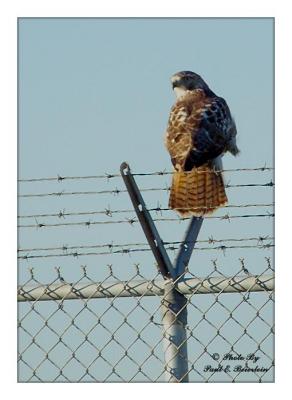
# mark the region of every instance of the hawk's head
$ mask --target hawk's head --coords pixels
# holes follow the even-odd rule
[[[183,96],[186,92],[187,91],[192,91],[198,89],[204,89],[209,91],[210,90],[208,86],[202,78],[197,74],[193,72],[189,71],[182,71],[175,74],[171,77],[172,86],[177,97],[179,97]]]

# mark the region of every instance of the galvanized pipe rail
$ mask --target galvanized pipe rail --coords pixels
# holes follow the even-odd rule
[[[28,301],[65,300],[91,299],[102,298],[154,296],[163,296],[165,289],[165,280],[150,281],[144,280],[134,280],[132,281],[124,281],[117,283],[103,282],[71,284],[72,283],[63,282],[47,285],[35,285],[19,286],[17,301],[22,302]],[[233,277],[210,277],[206,279],[200,278],[193,278],[185,279],[176,284],[176,289],[183,295],[191,295],[225,293],[256,292],[274,291],[274,275],[248,276],[239,276]]]

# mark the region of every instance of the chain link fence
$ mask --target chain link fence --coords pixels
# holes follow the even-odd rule
[[[262,173],[269,174],[273,169],[264,167],[225,171],[233,173],[241,172],[236,184],[226,183],[231,204],[205,220],[190,263],[185,272],[174,280],[162,278],[127,198],[120,199],[126,189],[101,187],[96,190],[85,186],[68,191],[50,186],[40,193],[35,185],[58,185],[76,181],[80,184],[102,180],[106,186],[114,179],[118,179],[118,173],[81,177],[63,177],[20,180],[19,185],[33,184],[33,192],[19,193],[19,224],[18,321],[19,381],[25,382],[271,382],[274,378],[274,315],[273,222],[273,193],[265,191],[272,189],[274,184],[270,176],[261,181],[244,181],[243,172],[251,172],[261,177]],[[165,248],[175,255],[182,244],[181,237],[187,221],[176,217],[166,208],[168,186],[142,187],[154,220],[161,231]],[[96,195],[113,196],[113,206],[95,207]],[[162,179],[168,172],[136,174],[137,179]],[[240,189],[265,190],[258,193],[250,193],[244,196],[230,191]],[[154,204],[158,196],[157,191],[163,204]],[[85,208],[80,212],[80,195]],[[179,341],[173,332],[179,332]],[[69,211],[64,207],[64,198]],[[115,220],[116,214],[123,215]],[[46,202],[40,204],[40,197]]]

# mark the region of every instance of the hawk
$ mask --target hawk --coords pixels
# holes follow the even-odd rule
[[[165,140],[166,146],[170,154],[171,160],[175,170],[173,175],[169,201],[169,208],[176,210],[182,216],[201,216],[211,213],[221,206],[225,205],[227,201],[222,173],[222,155],[228,151],[235,156],[239,152],[236,142],[236,126],[226,101],[212,92],[203,79],[196,73],[189,71],[182,71],[172,76],[171,81],[177,100],[170,112]]]

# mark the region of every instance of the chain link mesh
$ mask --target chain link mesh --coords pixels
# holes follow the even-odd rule
[[[72,220],[60,226],[59,222],[48,224],[44,218],[81,218],[85,214],[103,214],[110,219],[114,212],[131,212],[128,202],[114,204],[114,208],[104,206],[105,211],[95,211],[90,201],[83,205],[93,211],[65,212],[63,197],[58,195],[52,211],[35,204],[27,207],[20,204],[20,218],[43,218],[29,226],[35,229],[28,241],[26,234],[20,234],[19,253],[18,324],[19,382],[164,382],[168,380],[169,366],[165,360],[166,351],[172,340],[165,324],[165,306],[171,315],[171,323],[180,322],[180,314],[187,313],[187,318],[183,324],[185,336],[178,349],[187,348],[187,352],[179,352],[185,358],[186,372],[178,381],[183,381],[187,374],[189,382],[271,382],[274,378],[274,336],[273,259],[270,255],[274,246],[271,232],[273,213],[266,210],[273,205],[273,198],[254,194],[245,206],[235,196],[232,203],[234,207],[258,207],[257,214],[248,211],[235,219],[222,215],[204,222],[207,226],[200,236],[188,270],[171,285],[184,300],[184,306],[178,310],[167,303],[170,289],[155,267],[149,248],[139,230],[139,223],[126,225],[128,243],[122,243],[126,233],[114,225],[105,225],[106,221],[90,221],[87,225],[81,220]],[[162,217],[156,219],[163,237],[171,236],[164,243],[169,252],[177,253],[184,221]],[[80,180],[105,178],[106,182],[118,174],[107,174],[99,176],[27,179],[19,183],[59,184],[75,179]],[[159,205],[151,208],[151,212],[159,215],[170,210]],[[92,243],[93,232],[88,229],[100,229],[97,242]],[[44,230],[48,226],[57,227],[53,244],[50,230]],[[266,233],[259,235],[256,223],[264,215],[261,231]],[[78,235],[69,237],[67,230],[82,229]],[[157,195],[150,192],[146,204],[152,204]],[[166,172],[139,174],[145,176],[164,176]],[[269,172],[270,168],[247,169],[247,171]],[[50,186],[45,193],[63,193]],[[258,190],[270,190],[272,185],[262,185]],[[228,239],[221,238],[222,223],[225,231]],[[239,180],[243,188],[248,190],[248,183]],[[89,193],[88,187],[84,187],[83,194]],[[61,214],[54,210],[57,206],[62,210]],[[134,217],[130,216],[123,222],[128,222]],[[176,222],[169,227],[168,220]],[[73,211],[75,203],[69,203]],[[99,192],[108,192],[101,187]],[[73,190],[72,194],[82,192]],[[161,201],[167,203],[167,197]]]
[[[73,283],[67,283],[60,269],[56,269],[56,278],[48,285],[43,285],[31,269],[30,279],[19,288],[19,299],[24,300],[19,307],[19,366],[24,381],[102,381],[120,381],[124,382],[143,381],[157,382],[164,381],[165,364],[162,344],[165,333],[161,324],[163,289],[163,283],[157,274],[152,280],[147,280],[137,264],[131,278],[122,283],[116,276],[112,266],[108,266],[108,273],[102,282],[97,283],[91,279],[86,267],[81,268],[80,279]],[[269,257],[266,258],[266,267],[260,275],[252,277],[247,273],[243,261],[233,276],[226,277],[214,261],[210,274],[203,279],[188,272],[185,278],[191,294],[186,295],[189,320],[187,324],[188,370],[190,381],[263,381],[272,379],[273,359],[271,355],[273,351],[273,271]],[[187,291],[185,287],[178,286],[178,290],[183,294]],[[58,292],[62,287],[66,289],[66,293]]]

